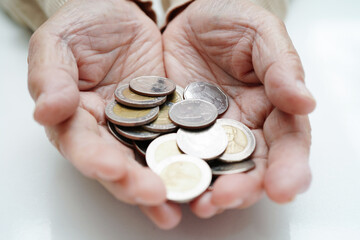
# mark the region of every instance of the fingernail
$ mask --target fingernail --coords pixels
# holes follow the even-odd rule
[[[235,199],[234,201],[226,206],[225,205],[225,209],[230,209],[240,207],[242,205],[243,201],[242,199]]]
[[[300,80],[299,80],[297,81],[296,82],[296,87],[298,92],[302,95],[307,98],[310,98],[314,100],[315,102],[315,100],[313,96],[310,92],[306,87],[304,83]]]

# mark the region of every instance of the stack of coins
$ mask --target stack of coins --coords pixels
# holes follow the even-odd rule
[[[114,95],[116,100],[108,104],[105,110],[108,121],[109,131],[122,143],[137,150],[146,160],[147,166],[161,177],[166,187],[168,200],[181,203],[190,201],[204,192],[215,178],[220,175],[246,172],[255,168],[255,163],[249,158],[253,152],[256,145],[255,138],[250,129],[240,122],[231,119],[217,118],[226,111],[229,105],[228,97],[218,86],[205,82],[194,82],[188,85],[184,90],[169,79],[155,76],[143,76],[131,80],[129,84],[122,85],[117,88]]]

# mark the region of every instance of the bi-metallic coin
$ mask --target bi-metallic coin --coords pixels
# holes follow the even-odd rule
[[[147,141],[134,141],[133,143],[135,148],[140,155],[144,157],[146,156],[147,149],[150,144],[152,141],[153,140],[149,140]]]
[[[131,80],[129,84],[130,89],[136,93],[147,96],[164,96],[169,95],[175,91],[176,85],[173,81],[167,78],[156,76],[142,76]]]
[[[160,135],[161,134],[152,132],[146,130],[141,127],[129,127],[115,126],[117,133],[129,139],[141,141],[150,140],[154,139]]]
[[[166,101],[166,96],[156,97],[149,97],[137,94],[130,90],[128,83],[120,86],[116,89],[114,94],[117,101],[122,104],[130,107],[141,108],[149,108],[158,106],[162,104]]]
[[[126,146],[132,148],[134,148],[133,142],[132,140],[127,138],[123,136],[122,136],[116,132],[115,125],[112,123],[108,121],[107,122],[108,129],[110,132],[115,138]]]
[[[255,168],[255,164],[253,160],[249,159],[239,162],[235,162],[227,163],[219,160],[215,160],[209,161],[207,162],[211,168],[212,174],[218,176],[218,175],[222,175],[240,173],[246,172],[251,170]]]
[[[227,146],[228,142],[227,136],[223,128],[219,124],[214,124],[214,125],[206,129],[199,131],[195,131],[180,129],[177,132],[177,144],[182,151],[187,154],[198,157],[205,160],[209,160],[214,159],[221,155],[225,150]]]
[[[223,155],[219,157],[220,160],[228,162],[236,162],[244,160],[248,158],[253,152],[255,148],[256,144],[255,136],[250,129],[240,122],[232,119],[218,119],[216,123],[222,126],[226,133],[228,138],[228,145]]]
[[[155,172],[160,176],[164,183],[166,188],[168,200],[180,203],[188,202],[192,200],[200,195],[207,189],[210,184],[212,177],[211,170],[207,163],[200,159],[196,157],[184,154],[170,157],[166,159],[156,166]]]
[[[124,126],[138,126],[146,124],[155,120],[159,112],[159,108],[158,106],[154,108],[144,109],[136,109],[127,107],[119,104],[114,100],[115,101],[112,101],[106,106],[105,111],[106,116],[108,120],[117,125]]]
[[[182,154],[181,150],[178,147],[176,141],[177,137],[177,133],[172,133],[170,134],[166,134],[159,137],[152,141],[148,147],[146,153],[146,162],[150,169],[154,170],[157,165],[165,159],[171,156]]]
[[[169,94],[168,99],[160,108],[159,114],[156,120],[148,124],[143,126],[143,128],[149,131],[156,132],[172,132],[176,130],[177,126],[170,120],[169,115],[169,111],[172,105],[183,100],[182,93],[183,95],[183,89],[177,86],[176,91],[170,95]]]
[[[184,96],[185,100],[190,99],[201,99],[211,103],[215,105],[218,111],[219,115],[223,114],[227,109],[229,105],[229,101],[227,96],[221,88],[213,84],[206,82],[192,82],[185,88],[184,92]]]
[[[190,100],[185,100],[177,103],[172,106],[169,112],[169,116],[172,121],[177,125],[184,128],[191,129],[198,129],[207,127],[213,124],[218,116],[218,112],[215,106],[208,102],[202,100],[196,99],[188,99]]]

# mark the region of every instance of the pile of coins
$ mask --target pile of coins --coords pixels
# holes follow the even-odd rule
[[[184,90],[168,78],[153,76],[143,76],[131,80],[128,84],[121,85],[114,91],[115,99],[106,106],[105,113],[108,120],[109,131],[120,141],[127,146],[134,148],[146,159],[147,166],[160,176],[166,187],[168,200],[181,203],[190,201],[204,192],[215,178],[220,175],[246,172],[255,168],[255,163],[249,158],[255,149],[256,144],[254,134],[243,124],[235,120],[222,118],[218,119],[219,115],[223,114],[229,106],[228,97],[218,86],[205,82],[194,82],[188,85]]]

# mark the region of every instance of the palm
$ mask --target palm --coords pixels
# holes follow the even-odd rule
[[[64,109],[72,115],[66,121],[46,128],[50,140],[55,144],[62,154],[72,162],[81,172],[90,177],[97,179],[118,198],[129,203],[137,203],[151,204],[163,202],[165,198],[165,190],[159,179],[137,164],[134,158],[134,152],[113,138],[106,128],[105,107],[108,102],[113,100],[113,93],[117,86],[137,76],[146,75],[164,75],[161,35],[157,27],[134,3],[125,1],[112,1],[89,1],[85,4],[79,0],[71,2],[59,11],[48,24],[57,23],[56,36],[49,45],[53,48],[60,48],[61,62],[57,61],[52,67],[61,74],[61,81],[72,81],[61,90],[66,91],[74,84],[74,91],[63,93],[57,101],[51,99],[46,103],[50,106],[45,114],[38,108],[34,116],[49,121],[48,118],[60,118]],[[156,190],[150,190],[150,184],[161,185]],[[140,175],[149,177],[148,181],[140,182]],[[73,17],[63,18],[70,12]],[[74,112],[70,109],[75,103]],[[48,112],[54,110],[54,115]],[[71,76],[71,80],[64,78]],[[78,21],[80,15],[82,22]],[[136,196],[138,202],[134,200]]]
[[[256,170],[246,174],[235,174],[218,178],[213,193],[206,193],[191,204],[195,213],[202,217],[209,217],[218,210],[238,206],[241,199],[241,207],[250,206],[259,199],[264,188],[272,199],[279,202],[286,202],[309,183],[307,160],[310,136],[307,118],[283,113],[278,108],[290,113],[308,114],[315,106],[313,99],[306,94],[305,87],[293,81],[289,83],[283,79],[303,79],[301,64],[282,26],[275,21],[267,25],[260,20],[268,19],[268,13],[245,0],[198,0],[194,2],[172,21],[162,37],[153,21],[152,23],[133,2],[122,0],[93,1],[74,0],[69,2],[35,33],[30,43],[29,60],[29,90],[36,103],[34,118],[46,128],[49,138],[64,156],[68,159],[85,175],[97,179],[117,198],[128,203],[143,205],[142,210],[162,228],[173,228],[181,219],[180,207],[172,203],[165,203],[166,197],[165,188],[159,177],[146,168],[140,167],[134,160],[134,152],[114,139],[106,129],[104,111],[106,104],[113,99],[113,93],[118,84],[140,75],[166,75],[182,86],[193,81],[208,81],[221,85],[230,98],[230,107],[223,117],[236,119],[244,123],[254,131],[257,142],[257,149],[253,156],[257,164]],[[267,26],[270,32],[258,31],[262,25]],[[273,41],[274,34],[280,35],[278,41]],[[265,172],[266,160],[269,160],[269,167]]]
[[[256,32],[245,25],[235,25],[231,22],[223,18],[221,23],[217,22],[211,23],[211,20],[205,18],[200,21],[196,15],[191,13],[191,5],[188,10],[172,22],[164,34],[165,58],[165,65],[168,76],[178,82],[178,84],[185,85],[194,81],[207,81],[220,85],[230,98],[230,104],[227,112],[221,117],[227,117],[239,120],[248,126],[252,129],[262,129],[265,120],[271,111],[273,107],[265,94],[264,87],[254,73],[252,62],[252,39],[254,39]]]
[[[230,0],[219,3],[215,1],[206,3],[201,1],[194,2],[169,24],[163,35],[164,47],[164,62],[167,76],[183,86],[194,81],[207,81],[220,85],[230,98],[229,110],[221,117],[235,119],[245,124],[254,132],[257,142],[257,148],[252,158],[256,163],[256,170],[246,174],[239,174],[235,176],[224,176],[218,179],[213,192],[204,194],[211,194],[211,202],[209,197],[201,197],[192,203],[192,208],[197,215],[204,217],[210,216],[212,204],[222,207],[247,207],[255,203],[261,196],[265,185],[275,185],[266,189],[273,199],[280,202],[289,201],[298,187],[288,186],[280,188],[273,183],[273,172],[265,180],[267,160],[275,162],[277,158],[282,160],[283,156],[276,151],[280,150],[270,147],[275,139],[280,139],[290,129],[296,125],[293,117],[285,114],[275,108],[266,93],[263,83],[265,73],[256,66],[262,60],[258,53],[265,50],[259,48],[258,35],[262,33],[255,28],[246,12],[248,7],[246,1],[242,3]],[[307,126],[306,117],[300,121]],[[269,147],[273,152],[269,158]],[[293,145],[297,142],[288,141]],[[285,189],[288,193],[282,194]]]

